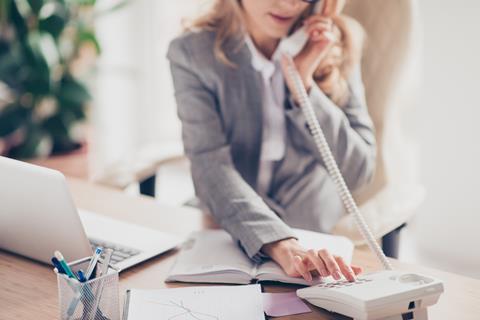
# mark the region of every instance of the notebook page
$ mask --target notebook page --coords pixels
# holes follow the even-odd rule
[[[222,319],[235,320],[243,320],[247,319],[256,320],[264,320],[264,315],[260,285],[246,285],[244,286],[224,286],[190,287],[170,289],[146,290],[138,290],[134,289],[130,291],[130,297],[128,305],[128,315],[125,319],[132,320],[184,319],[220,320]]]
[[[227,232],[223,230],[204,230],[193,233],[183,246],[169,275],[166,281],[189,281],[199,282],[249,283],[252,277],[253,264]],[[233,280],[238,278],[239,272],[242,280]],[[226,276],[222,280],[222,275]],[[201,276],[205,276],[203,280]],[[218,281],[214,280],[218,277]],[[237,272],[237,277],[234,276]]]

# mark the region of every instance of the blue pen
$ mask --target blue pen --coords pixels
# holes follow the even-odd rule
[[[78,279],[79,277],[80,282],[86,282],[87,280],[84,274],[82,269],[80,269],[77,273],[78,275]]]
[[[59,251],[55,251],[54,256],[58,259],[59,263],[62,267],[65,273],[70,278],[76,279],[79,280],[77,278],[72,271],[65,261],[63,256]]]
[[[56,257],[52,257],[51,260],[51,261],[53,265],[57,270],[60,274],[66,274],[66,272],[65,271]]]
[[[77,306],[80,301],[80,296],[77,296],[72,302],[69,307],[67,311],[67,314],[69,318],[73,315]],[[57,257],[52,257],[51,261],[55,267],[57,269],[58,273],[67,275],[67,273],[63,267],[61,262],[59,261]],[[66,283],[75,291],[76,288],[74,287],[67,281]],[[61,258],[62,258],[63,261],[63,255]]]
[[[99,258],[102,253],[103,249],[99,247],[97,247],[90,263],[87,269],[85,276],[87,280],[90,280],[91,277]]]

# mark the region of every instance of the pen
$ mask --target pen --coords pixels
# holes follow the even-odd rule
[[[104,257],[102,260],[102,267],[100,271],[100,275],[102,276],[107,274],[108,272],[108,268],[111,258],[113,254],[113,249],[107,248],[105,251]]]
[[[99,309],[99,305],[102,295],[104,287],[104,283],[105,279],[103,278],[104,279],[100,279],[99,286],[98,286],[94,296],[95,298],[94,304],[92,309],[91,318],[92,319],[94,319],[95,315],[101,314],[101,310]],[[105,276],[108,272],[109,263],[111,259],[113,253],[113,249],[108,248],[106,250],[105,248],[104,258],[101,260],[102,264],[100,271],[98,276]]]
[[[70,319],[73,315],[77,307],[77,306],[81,299],[81,293],[77,290],[79,289],[68,280],[75,280],[70,278],[64,273],[61,273],[58,268],[57,266],[54,271],[57,275],[61,275],[60,276],[65,278],[65,283],[71,288],[74,293],[75,291],[75,296],[71,303],[70,304],[67,310],[67,319]],[[53,259],[57,260],[54,263],[54,264],[58,263],[61,269],[61,266],[56,258],[53,258],[52,259],[52,263]]]
[[[55,268],[57,269],[58,273],[62,274],[66,274],[65,271],[56,257],[52,257],[51,260],[52,263]]]
[[[98,247],[97,247],[90,263],[87,269],[85,276],[87,280],[90,280],[91,277],[94,269],[101,254],[103,250],[102,248]]]
[[[82,269],[80,269],[79,271],[78,269],[77,275],[78,273],[78,277],[80,281],[81,282],[86,282],[87,280],[84,274]]]
[[[63,256],[57,249],[54,254],[56,258],[57,258],[59,263],[63,269],[65,273],[70,278],[77,279],[77,277],[75,276],[70,268],[65,261]]]

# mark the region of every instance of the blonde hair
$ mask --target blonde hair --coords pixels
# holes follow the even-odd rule
[[[237,66],[226,56],[226,47],[228,47],[230,42],[237,42],[237,46],[233,49],[240,49],[241,40],[246,31],[240,4],[240,0],[215,0],[209,11],[205,14],[191,21],[187,21],[184,25],[185,31],[198,30],[197,29],[215,31],[214,53],[217,59],[227,65],[233,67]]]
[[[350,89],[348,85],[348,80],[354,69],[361,61],[365,36],[364,30],[358,22],[352,18],[345,15],[339,15],[332,17],[334,24],[334,31],[338,40],[330,50],[325,58],[320,63],[313,75],[314,80],[326,95],[339,106],[345,106],[350,97]]]
[[[336,27],[337,37],[339,41],[329,52],[327,56],[318,67],[314,74],[314,80],[326,95],[339,106],[344,106],[350,96],[347,81],[355,65],[360,62],[362,51],[364,35],[363,30],[359,24],[353,19],[344,15],[337,15],[332,17]],[[214,0],[210,9],[203,15],[184,25],[185,31],[200,30],[209,30],[215,32],[214,55],[221,62],[233,68],[238,67],[226,56],[229,50],[239,50],[243,44],[242,40],[246,31],[240,0]],[[300,27],[301,21],[313,12],[311,5],[301,16],[290,32]]]

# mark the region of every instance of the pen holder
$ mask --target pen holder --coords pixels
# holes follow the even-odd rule
[[[57,273],[57,277],[59,297],[60,317],[61,320],[120,320],[119,301],[119,279],[117,271],[109,267],[106,274],[82,283],[74,279],[68,278],[66,275]],[[68,264],[74,272],[81,268],[86,271],[90,257]],[[99,262],[97,269],[102,265]]]

